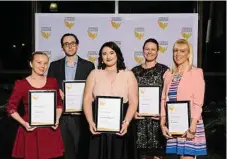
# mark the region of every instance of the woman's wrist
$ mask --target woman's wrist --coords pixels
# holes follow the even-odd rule
[[[56,121],[57,119],[59,121],[61,117],[61,115],[60,115],[56,117]]]
[[[166,128],[166,125],[162,124],[164,125],[160,125],[160,126],[162,130]]]
[[[27,122],[23,120],[21,123],[21,125],[25,127],[26,123]]]
[[[126,123],[128,126],[130,124],[130,120],[125,119],[125,121],[124,119],[122,123]]]
[[[165,127],[167,125],[163,122],[161,123],[160,124],[161,127]]]
[[[194,131],[192,131],[189,127],[188,132],[189,133],[192,135],[195,135],[197,133]]]
[[[95,122],[92,120],[90,120],[88,121],[89,125],[93,124]]]

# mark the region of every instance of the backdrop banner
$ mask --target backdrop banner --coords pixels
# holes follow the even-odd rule
[[[100,47],[107,41],[114,41],[121,48],[127,68],[131,69],[131,68],[144,62],[142,51],[143,44],[147,38],[154,38],[159,42],[160,46],[158,60],[158,62],[165,64],[171,68],[172,62],[172,51],[174,42],[178,39],[183,38],[189,41],[193,48],[194,59],[193,63],[197,67],[197,60],[198,28],[198,13],[188,14],[75,14],[37,13],[35,16],[35,51],[42,51],[48,54],[50,58],[50,61],[54,61],[64,57],[64,53],[61,47],[60,40],[63,34],[68,33],[72,33],[76,35],[80,42],[78,52],[77,52],[79,56],[93,62],[97,66],[97,59]]]

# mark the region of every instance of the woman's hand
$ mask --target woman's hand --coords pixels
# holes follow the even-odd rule
[[[118,132],[117,135],[122,136],[126,134],[127,133],[128,125],[129,127],[129,122],[128,121],[125,121],[122,123],[122,127],[119,134]]]
[[[188,140],[190,141],[194,139],[195,137],[195,132],[193,132],[189,129],[181,136],[184,137]]]
[[[150,117],[154,120],[160,120],[160,116],[158,115],[156,116],[155,116]]]
[[[171,134],[169,132],[168,128],[165,126],[161,126],[163,137],[164,135],[166,139],[170,139],[173,138]]]
[[[59,124],[59,120],[57,119],[55,124],[56,125],[51,127],[55,130],[58,128]]]
[[[94,135],[97,135],[101,133],[97,132],[96,131],[96,124],[94,122],[90,122],[92,123],[89,123],[90,132]]]
[[[27,131],[31,131],[30,132],[36,129],[36,127],[31,127],[28,122],[25,122],[23,125]]]
[[[144,119],[146,118],[142,117],[141,116],[137,111],[134,116],[135,119]]]

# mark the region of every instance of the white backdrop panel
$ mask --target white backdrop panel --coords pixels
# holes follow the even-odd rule
[[[60,40],[63,34],[70,33],[76,34],[80,42],[79,46],[78,55],[97,64],[97,58],[99,50],[103,43],[109,41],[115,41],[120,47],[124,56],[126,65],[129,69],[140,64],[144,61],[142,54],[142,47],[145,40],[149,38],[154,38],[159,42],[160,46],[158,61],[171,67],[172,61],[172,48],[175,41],[180,38],[184,38],[188,40],[193,47],[194,57],[194,65],[197,65],[198,21],[198,14],[125,14],[65,14],[36,13],[35,36],[35,51],[44,51],[49,54],[51,61],[54,61],[63,57],[65,57],[61,47]]]

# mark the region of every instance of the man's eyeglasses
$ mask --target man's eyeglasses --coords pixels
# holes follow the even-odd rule
[[[70,43],[67,43],[69,42],[63,43],[63,47],[71,47],[69,46],[74,47],[78,44],[74,41]]]

